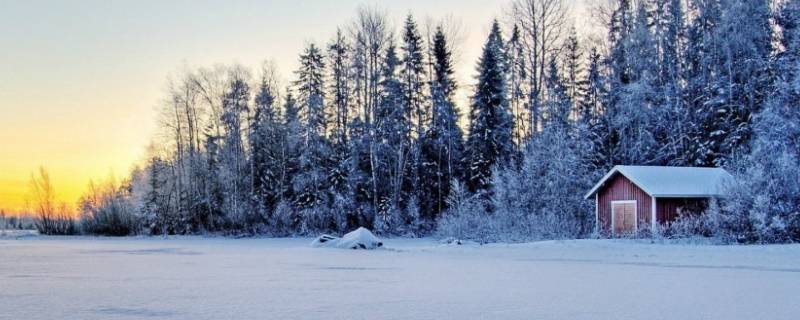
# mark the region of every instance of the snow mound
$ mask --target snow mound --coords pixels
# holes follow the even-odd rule
[[[6,230],[0,229],[0,238],[13,238],[13,239],[29,237],[34,237],[39,235],[39,232],[36,230]]]
[[[467,240],[463,240],[452,237],[449,237],[442,239],[438,242],[443,245],[448,245],[457,246],[468,245],[475,246],[480,245],[480,243],[473,241]]]
[[[349,233],[340,238],[325,234],[315,239],[312,243],[312,247],[322,247],[346,249],[361,249],[370,250],[379,248],[383,246],[383,244],[372,232],[365,228],[361,227],[356,230]]]

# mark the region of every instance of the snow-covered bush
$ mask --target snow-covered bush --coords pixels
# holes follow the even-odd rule
[[[281,236],[286,236],[291,235],[297,223],[298,218],[289,202],[285,200],[278,201],[278,203],[269,220],[269,224],[274,235]]]
[[[520,240],[533,239],[552,239],[585,237],[592,231],[592,202],[583,199],[583,194],[589,189],[596,174],[590,169],[580,150],[587,146],[574,137],[581,131],[568,132],[564,126],[553,124],[533,139],[526,149],[522,163],[519,169],[512,168],[496,171],[493,178],[495,188],[493,202],[495,216],[502,233]]]
[[[140,224],[130,206],[126,204],[124,199],[112,199],[102,204],[100,207],[88,209],[82,213],[80,223],[82,232],[88,234],[114,236],[123,236],[135,234],[139,231]]]
[[[423,219],[421,215],[419,203],[417,196],[412,196],[409,202],[405,211],[404,218],[405,225],[403,235],[408,236],[419,236],[424,234],[428,232],[428,227]]]
[[[661,235],[670,238],[684,238],[707,237],[714,237],[719,238],[721,237],[719,226],[720,211],[716,200],[712,199],[709,203],[708,208],[702,213],[689,213],[679,215],[677,219],[671,223],[665,228],[663,228]]]
[[[332,206],[331,211],[333,222],[335,226],[334,231],[346,230],[348,226],[348,217],[352,215],[356,212],[356,205],[351,198],[346,195],[338,193],[334,193],[334,197]]]
[[[730,241],[749,243],[774,243],[796,241],[800,241],[800,182],[800,162],[796,156],[787,152],[773,156],[761,158],[750,158],[743,172],[739,173],[736,180],[728,189],[728,197],[720,202],[719,225],[716,235]]]
[[[497,241],[502,235],[498,233],[496,217],[487,212],[486,208],[488,204],[480,197],[469,193],[465,185],[454,182],[448,202],[450,207],[440,218],[437,225],[437,234],[442,237],[449,237],[460,239],[475,240],[483,243]]]
[[[123,236],[135,234],[140,231],[142,224],[142,220],[137,214],[131,199],[128,186],[118,186],[111,180],[99,186],[91,184],[88,193],[81,198],[80,205],[80,225],[83,233],[88,234],[114,236]]]

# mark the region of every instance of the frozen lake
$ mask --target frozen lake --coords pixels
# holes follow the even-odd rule
[[[796,319],[800,313],[800,245],[766,246],[724,246],[670,245],[618,240],[587,240],[510,245],[468,246],[441,245],[432,240],[386,240],[386,250],[366,251],[309,248],[310,239],[104,238],[61,238],[37,237],[18,240],[0,240],[0,319],[466,319]]]

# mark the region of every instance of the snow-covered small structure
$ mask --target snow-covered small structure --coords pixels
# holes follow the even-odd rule
[[[364,249],[368,250],[380,248],[383,244],[375,235],[366,228],[361,227],[356,230],[349,233],[340,238],[328,235],[323,235],[317,238],[312,242],[312,246],[317,247],[326,247],[346,249]]]
[[[586,194],[585,199],[595,196],[596,208],[595,215],[598,230],[605,233],[621,234],[634,232],[649,225],[653,229],[658,224],[667,224],[673,221],[683,212],[699,212],[705,209],[709,199],[723,197],[725,184],[734,178],[722,168],[675,167],[651,166],[615,166]]]

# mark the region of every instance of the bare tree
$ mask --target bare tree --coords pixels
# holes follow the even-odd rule
[[[511,13],[513,22],[519,27],[522,34],[521,41],[527,57],[528,79],[529,84],[528,103],[530,122],[529,130],[531,135],[539,129],[541,117],[541,106],[545,93],[545,86],[546,68],[549,61],[559,53],[567,24],[567,8],[562,0],[513,0]]]
[[[354,48],[352,65],[353,69],[355,100],[356,108],[360,107],[362,120],[367,128],[370,139],[369,151],[373,194],[378,194],[378,180],[376,168],[378,164],[376,145],[376,133],[373,121],[380,98],[379,84],[381,80],[381,70],[384,59],[383,55],[392,38],[387,13],[374,7],[364,7],[359,8],[355,19],[350,28],[351,36],[354,41]],[[374,196],[373,205],[378,208],[378,199]]]
[[[365,123],[371,123],[372,116],[380,95],[379,88],[381,66],[385,49],[390,42],[391,27],[389,26],[387,13],[374,7],[363,6],[358,9],[355,20],[350,27],[351,37],[354,41],[354,61],[353,65],[355,74],[353,75],[357,82],[355,86],[356,96],[361,104],[362,116]]]
[[[57,203],[56,194],[55,190],[51,182],[49,173],[44,167],[40,167],[37,174],[31,174],[29,189],[29,205],[33,208],[29,208],[36,214],[36,226],[39,231],[44,234],[71,234],[76,232],[73,219],[70,214],[68,206],[64,203]]]

